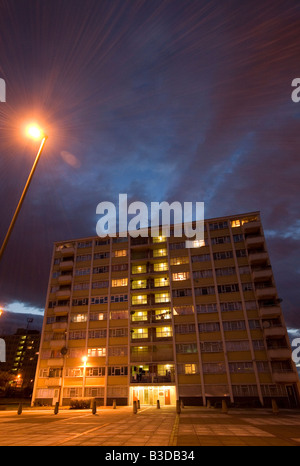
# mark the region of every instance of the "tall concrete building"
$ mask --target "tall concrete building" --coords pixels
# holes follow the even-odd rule
[[[125,405],[137,400],[146,405],[156,404],[158,399],[162,405],[174,405],[179,398],[187,404],[204,404],[227,398],[230,403],[268,406],[274,398],[283,406],[296,407],[299,402],[299,378],[291,356],[291,349],[268,254],[259,212],[205,220],[205,242],[186,249],[185,238],[170,237],[106,238],[94,237],[55,243],[48,290],[41,344],[32,403],[69,405],[72,399],[93,398],[101,405],[110,405],[113,401]]]

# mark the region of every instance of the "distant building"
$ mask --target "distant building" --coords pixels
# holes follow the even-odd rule
[[[135,399],[146,405],[155,405],[158,399],[162,405],[174,405],[179,398],[187,404],[205,404],[209,400],[213,402],[226,398],[235,404],[270,405],[273,397],[283,406],[294,407],[299,405],[299,378],[291,356],[291,349],[269,258],[259,212],[205,220],[205,243],[195,244],[196,248],[186,249],[185,238],[171,237],[142,238],[120,237],[103,239],[96,237],[56,243],[54,247],[39,359],[32,402],[37,403],[69,405],[71,399],[96,398],[99,404],[110,405],[115,398],[118,404],[131,404]]]
[[[37,362],[41,335],[39,331],[26,329],[18,329],[14,335],[5,335],[0,337],[5,340],[6,348],[6,363],[0,363],[0,370],[8,372],[15,376],[15,378],[10,387],[12,391],[22,392],[28,395],[32,393]]]

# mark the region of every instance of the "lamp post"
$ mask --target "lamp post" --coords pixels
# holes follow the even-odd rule
[[[24,188],[17,207],[3,243],[0,250],[0,261],[1,259],[6,247],[19,213],[31,182],[39,160],[45,144],[47,137],[42,131],[41,129],[36,126],[31,126],[27,128],[27,135],[32,139],[41,140],[41,143],[33,165],[25,186]]]

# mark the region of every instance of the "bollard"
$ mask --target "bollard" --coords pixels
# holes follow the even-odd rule
[[[97,412],[97,405],[96,400],[93,400],[92,405],[92,413],[94,416]]]
[[[180,402],[178,399],[176,402],[176,413],[179,414],[181,413],[181,409]]]
[[[140,409],[140,400],[137,400],[137,409]]]
[[[226,413],[224,414],[228,413],[228,408],[226,400],[222,400],[222,413]]]
[[[57,415],[59,411],[59,402],[56,402],[55,405],[54,410],[54,414]]]
[[[17,414],[20,415],[22,414],[22,404],[21,402],[18,406],[18,409]]]
[[[278,406],[276,400],[274,399],[272,399],[272,409],[273,413],[277,415],[279,412]]]
[[[136,414],[137,414],[137,401],[133,401],[133,413]]]
[[[160,409],[160,402],[161,401],[157,400],[157,409]]]
[[[207,408],[210,409],[211,408],[211,404],[210,400],[207,400]]]
[[[113,409],[116,409],[116,401],[114,398],[113,403]]]

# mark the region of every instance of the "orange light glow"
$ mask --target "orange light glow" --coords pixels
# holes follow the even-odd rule
[[[43,138],[44,136],[44,134],[40,127],[35,124],[30,124],[32,125],[27,126],[26,131],[26,135],[32,139],[39,140]]]

